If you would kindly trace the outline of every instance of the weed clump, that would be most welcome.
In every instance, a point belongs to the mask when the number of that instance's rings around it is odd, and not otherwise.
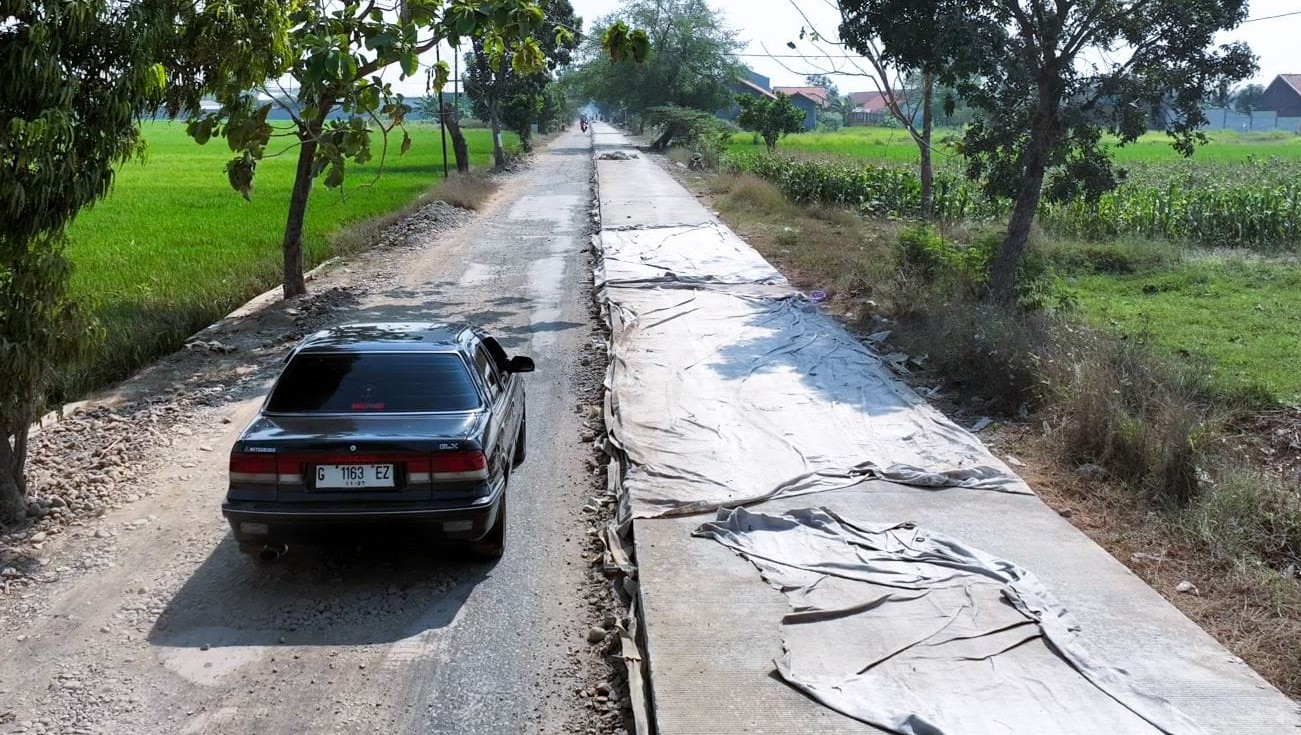
[[[431,201],[441,200],[459,208],[476,211],[482,207],[499,186],[489,177],[482,174],[471,173],[469,174],[454,174],[439,184],[430,192],[424,195],[419,199],[415,208],[418,209]]]
[[[1055,420],[1054,440],[1067,460],[1076,465],[1095,464],[1139,491],[1147,502],[1162,507],[1182,507],[1198,496],[1203,474],[1199,469],[1199,445],[1209,436],[1211,415],[1206,388],[1189,374],[1161,361],[1140,341],[1122,339],[1082,329],[1061,332],[1053,359],[1044,361],[1044,384],[1052,387],[1045,407]]]

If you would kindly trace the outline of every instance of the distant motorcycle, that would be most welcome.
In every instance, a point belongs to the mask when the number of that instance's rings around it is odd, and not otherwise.
[[[589,120],[584,116],[580,118],[580,128],[582,132],[587,132],[589,128]]]

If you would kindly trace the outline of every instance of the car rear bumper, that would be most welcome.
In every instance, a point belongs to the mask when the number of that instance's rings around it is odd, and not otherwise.
[[[245,548],[296,541],[308,541],[350,532],[405,530],[456,540],[477,540],[483,538],[497,521],[504,498],[504,485],[497,485],[490,494],[471,501],[405,503],[399,506],[376,503],[282,503],[259,501],[228,501],[222,504],[222,512],[229,523],[236,541]]]

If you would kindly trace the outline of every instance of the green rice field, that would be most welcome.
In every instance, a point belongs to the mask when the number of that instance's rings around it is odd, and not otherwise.
[[[1076,272],[1064,276],[1085,319],[1094,325],[1141,337],[1195,366],[1226,392],[1262,395],[1285,404],[1301,403],[1301,375],[1291,365],[1301,348],[1301,306],[1296,298],[1301,282],[1301,136],[1288,133],[1211,132],[1209,142],[1187,160],[1172,150],[1164,133],[1149,134],[1130,145],[1112,149],[1118,169],[1124,169],[1124,183],[1093,205],[1081,202],[1040,207],[1038,239],[1060,259],[1077,262]],[[765,156],[748,133],[735,135],[723,165],[770,180],[795,202],[846,204],[868,217],[913,217],[920,202],[915,145],[902,130],[862,127],[835,132],[791,135],[781,140],[776,157]],[[961,161],[949,144],[960,131],[937,131],[937,211],[950,222],[1001,221],[1007,214],[1006,202],[989,202],[961,174]],[[1143,268],[1110,270],[1105,261],[1115,247],[1128,254],[1122,260],[1151,261]],[[1146,257],[1144,253],[1175,253],[1175,257]]]
[[[258,165],[250,201],[246,201],[227,184],[223,165],[232,155],[221,138],[200,146],[187,137],[182,123],[147,122],[143,128],[149,151],[145,162],[122,166],[110,197],[80,214],[69,230],[68,254],[74,266],[70,295],[98,317],[105,339],[63,376],[56,397],[64,400],[122,377],[158,355],[176,348],[182,340],[253,296],[280,283],[282,240],[297,149],[276,150]],[[331,237],[349,223],[399,210],[442,180],[442,148],[437,126],[408,125],[414,143],[406,155],[396,155],[401,133],[392,141],[380,176],[379,140],[375,145],[375,159],[365,165],[350,165],[343,190],[328,190],[318,184],[312,191],[303,234],[307,269],[332,256]],[[487,130],[466,130],[473,166],[481,170],[491,166],[491,142]]]

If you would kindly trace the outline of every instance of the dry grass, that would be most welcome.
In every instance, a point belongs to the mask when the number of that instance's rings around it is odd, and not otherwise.
[[[829,207],[795,205],[789,202],[774,185],[753,176],[743,175],[736,177],[714,177],[697,180],[713,199],[720,213],[737,233],[782,270],[796,286],[807,291],[821,290],[827,293],[831,310],[835,313],[848,316],[876,313],[889,308],[895,300],[896,255],[891,245],[897,224],[867,222],[847,210]]]
[[[422,197],[419,203],[421,207],[431,201],[440,200],[461,208],[476,211],[480,209],[497,189],[499,185],[491,177],[480,173],[460,174],[455,172],[447,179],[441,182],[429,193]]]
[[[358,253],[372,247],[379,242],[385,230],[399,221],[419,211],[432,202],[443,201],[463,209],[477,210],[495,193],[499,185],[491,176],[481,173],[461,174],[453,173],[449,178],[441,181],[401,210],[376,217],[359,220],[348,224],[332,235],[333,251],[345,255]]]
[[[1197,498],[1201,489],[1197,464],[1204,459],[1197,449],[1215,424],[1206,390],[1192,374],[1160,361],[1140,340],[1124,340],[1085,329],[1061,330],[1051,359],[1043,360],[1044,380],[1053,392],[1045,407],[1058,427],[1055,432],[1064,460],[1075,465],[1095,463],[1141,492],[1153,507],[1183,507]]]
[[[1061,462],[1057,438],[1040,435],[1026,428],[1010,425],[985,439],[1000,454],[1012,453],[1028,465],[1021,473],[1046,503],[1063,515],[1270,682],[1292,698],[1301,697],[1301,587],[1294,572],[1282,571],[1247,559],[1243,550],[1260,542],[1258,513],[1265,506],[1255,502],[1262,486],[1249,481],[1246,497],[1237,497],[1232,484],[1209,487],[1198,502],[1181,511],[1156,513],[1125,485],[1104,477],[1083,477]],[[1180,593],[1175,589],[1184,580],[1195,584],[1196,593]],[[1296,503],[1295,491],[1273,496],[1274,502],[1288,497]]]

